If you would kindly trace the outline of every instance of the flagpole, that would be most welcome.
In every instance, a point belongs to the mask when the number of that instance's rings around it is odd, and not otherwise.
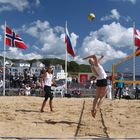
[[[68,57],[67,50],[67,45],[65,48],[65,77],[66,75],[65,79],[66,91],[66,95],[67,93],[67,61]],[[65,30],[67,27],[67,20],[65,24]]]
[[[134,54],[136,50],[135,47],[135,40],[134,42],[135,38],[134,34],[135,26],[135,22],[133,22],[133,52]],[[135,54],[133,57],[133,81],[135,81]],[[133,82],[133,89],[135,89],[135,84]]]
[[[4,33],[4,55],[3,59],[4,57],[3,70],[3,96],[5,96],[5,64],[6,50],[6,44],[5,46],[6,36],[5,38],[6,34],[6,22],[5,20]]]

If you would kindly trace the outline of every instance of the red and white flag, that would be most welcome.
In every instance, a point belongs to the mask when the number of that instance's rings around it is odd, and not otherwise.
[[[138,47],[140,47],[140,32],[138,30],[134,29],[134,45]]]
[[[67,49],[67,51],[71,56],[75,57],[75,53],[73,48],[72,45],[69,34],[67,27],[66,25],[65,30],[65,41]]]
[[[6,28],[5,33],[6,31],[5,36],[5,42],[6,46],[16,47],[22,49],[26,49],[27,47],[25,43],[23,41],[20,36],[13,31],[12,32],[12,28],[11,30],[7,25]]]
[[[140,54],[140,47],[137,47],[136,52],[135,51],[136,56],[139,56]]]

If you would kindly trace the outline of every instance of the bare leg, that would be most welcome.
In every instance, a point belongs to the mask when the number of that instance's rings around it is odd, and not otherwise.
[[[102,103],[105,97],[103,96],[99,98],[97,105],[97,109],[99,110]]]
[[[49,100],[50,111],[53,111],[52,103],[52,99]]]
[[[100,109],[100,107],[106,95],[107,91],[107,87],[102,87],[101,86],[100,91],[99,95],[100,93],[99,97],[100,96],[97,104],[97,108]]]
[[[99,98],[99,94],[100,88],[98,86],[96,89],[96,96],[94,100],[93,101],[93,107],[91,111],[92,116],[95,118],[97,110],[96,111],[97,105],[97,103]]]
[[[42,112],[44,112],[44,108],[46,104],[47,100],[44,100],[42,104],[41,111]]]

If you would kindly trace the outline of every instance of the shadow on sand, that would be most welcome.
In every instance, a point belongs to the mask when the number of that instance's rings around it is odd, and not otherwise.
[[[19,110],[15,110],[15,112],[33,112],[40,113],[40,110],[29,110],[21,109]]]

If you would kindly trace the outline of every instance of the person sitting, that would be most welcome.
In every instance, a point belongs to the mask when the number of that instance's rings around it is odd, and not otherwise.
[[[136,86],[135,97],[135,99],[138,99],[139,97],[140,92],[139,85],[138,83]]]
[[[28,83],[26,86],[25,84],[25,95],[29,96],[30,94],[31,88]]]

